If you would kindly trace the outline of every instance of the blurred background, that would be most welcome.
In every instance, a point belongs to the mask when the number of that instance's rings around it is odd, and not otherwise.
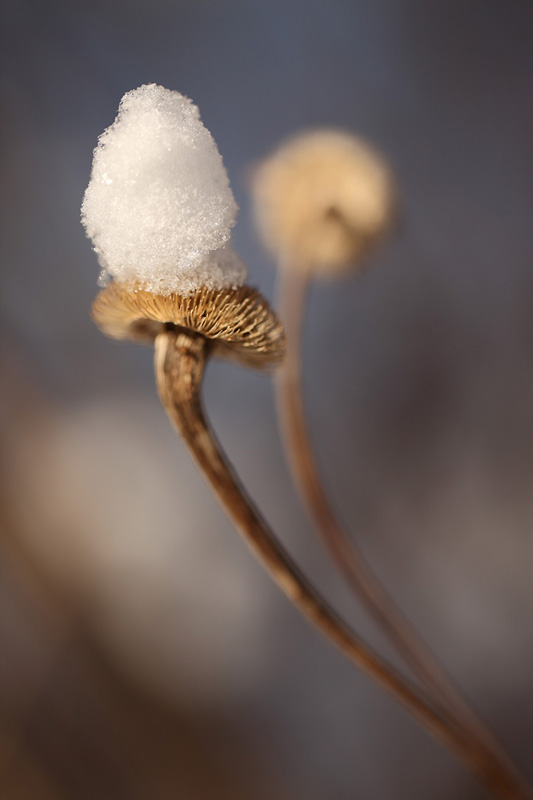
[[[106,340],[88,318],[99,268],[78,219],[97,135],[113,121],[123,92],[153,81],[192,96],[220,147],[241,211],[234,244],[249,266],[250,281],[272,299],[276,274],[253,229],[248,179],[255,163],[288,135],[306,127],[332,125],[359,132],[388,156],[399,178],[403,224],[358,280],[314,287],[306,326],[305,361],[309,417],[323,472],[341,516],[392,594],[533,782],[533,220],[533,4],[522,0],[94,0],[2,0],[1,296],[0,647],[0,797],[6,800],[239,800],[328,800],[486,797],[474,780],[394,703],[313,632],[271,583],[220,511],[169,425],[156,396],[150,350]],[[299,506],[282,456],[269,378],[214,362],[206,376],[205,399],[214,427],[257,503],[294,556],[353,625],[386,653],[386,647],[330,567]]]

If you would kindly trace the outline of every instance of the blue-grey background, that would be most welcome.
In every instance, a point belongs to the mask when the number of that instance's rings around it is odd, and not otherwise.
[[[1,295],[2,364],[0,514],[0,794],[6,798],[191,798],[346,800],[353,798],[482,798],[483,790],[394,703],[348,664],[304,623],[262,572],[219,510],[171,429],[156,398],[150,351],[103,338],[87,317],[99,268],[78,219],[97,135],[112,121],[123,92],[152,81],[192,96],[223,155],[240,209],[235,246],[249,266],[250,281],[273,299],[275,273],[254,232],[248,181],[254,163],[299,128],[334,125],[358,132],[386,153],[398,177],[403,223],[357,280],[313,287],[305,331],[305,379],[310,421],[323,472],[340,514],[385,583],[524,771],[533,781],[533,320],[533,3],[520,0],[110,0],[105,2],[2,0]],[[385,647],[330,568],[299,506],[283,460],[269,379],[226,364],[212,364],[205,386],[208,411],[229,454],[273,527],[328,597],[379,647]]]

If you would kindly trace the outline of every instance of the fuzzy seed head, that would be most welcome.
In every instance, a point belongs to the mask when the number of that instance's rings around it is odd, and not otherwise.
[[[368,145],[351,134],[334,130],[319,130],[302,134],[288,141],[260,164],[252,178],[256,221],[261,236],[267,248],[284,264],[324,274],[342,273],[358,265],[360,258],[390,227],[395,211],[394,187],[390,171],[382,158]]]

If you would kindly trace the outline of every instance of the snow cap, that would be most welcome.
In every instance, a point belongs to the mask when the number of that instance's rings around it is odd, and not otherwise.
[[[231,229],[235,223],[237,208],[222,159],[213,138],[201,121],[198,108],[184,95],[150,83],[125,94],[120,103],[117,118],[100,136],[94,152],[91,178],[83,199],[81,214],[86,233],[92,240],[106,279],[110,275],[126,287],[138,287],[161,296],[175,293],[186,295],[205,287],[209,289],[235,288],[244,284],[247,268],[230,247]]]

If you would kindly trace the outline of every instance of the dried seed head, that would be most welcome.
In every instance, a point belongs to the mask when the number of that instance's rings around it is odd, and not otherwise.
[[[393,183],[390,172],[384,161],[374,150],[351,134],[334,130],[320,130],[303,134],[291,139],[260,164],[253,178],[253,190],[257,225],[265,245],[282,263],[323,274],[342,273],[357,265],[361,255],[387,231],[394,216],[395,203]]]
[[[214,140],[201,121],[198,108],[185,96],[152,83],[127,93],[121,101],[116,121],[102,134],[94,154],[92,176],[82,204],[82,220],[108,278],[115,278],[97,297],[93,305],[93,319],[107,335],[117,338],[129,338],[150,343],[167,324],[185,328],[204,336],[218,353],[252,366],[265,367],[279,362],[284,354],[284,330],[266,301],[256,291],[244,286],[246,267],[231,248],[230,238],[237,211],[229,181]]]
[[[183,296],[178,294],[157,295],[142,289],[132,290],[115,281],[97,295],[92,308],[92,318],[105,334],[117,339],[128,339],[151,344],[159,333],[169,324],[191,330],[202,335],[211,342],[216,355],[236,360],[244,365],[262,369],[280,364],[285,352],[285,339],[282,325],[266,300],[254,289],[244,286],[234,289],[210,289],[204,287],[194,293]]]

